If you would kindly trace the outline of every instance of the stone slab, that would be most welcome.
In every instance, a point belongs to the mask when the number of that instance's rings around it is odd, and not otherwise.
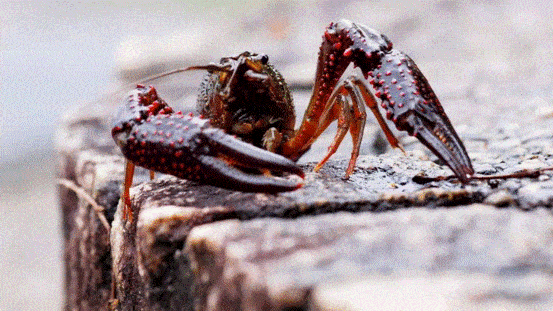
[[[512,208],[499,210],[486,205],[474,204],[465,207],[452,209],[406,209],[377,214],[373,213],[342,213],[304,217],[292,220],[270,218],[247,221],[230,220],[197,227],[191,231],[186,247],[195,276],[199,310],[279,310],[291,308],[321,310],[408,309],[479,309],[492,306],[507,306],[513,310],[526,310],[530,308],[550,308],[553,304],[553,289],[550,284],[553,267],[553,221],[550,210],[540,208],[527,213]]]

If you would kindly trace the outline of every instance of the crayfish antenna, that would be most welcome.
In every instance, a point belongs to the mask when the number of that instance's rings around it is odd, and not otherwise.
[[[185,68],[181,71],[200,70],[206,70],[212,72],[230,72],[232,71],[230,66],[228,65],[224,65],[212,63],[206,65],[192,66]]]
[[[219,64],[209,63],[211,64],[197,66],[183,67],[153,75],[124,86],[120,89],[123,90],[132,89],[136,87],[136,85],[140,85],[148,83],[159,79],[165,77],[184,72],[188,71],[197,70],[206,70],[212,72],[218,72],[216,71],[225,72],[231,72],[231,68],[228,66],[223,66]]]

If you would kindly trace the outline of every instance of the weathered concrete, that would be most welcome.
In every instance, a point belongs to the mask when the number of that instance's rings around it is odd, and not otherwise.
[[[318,310],[363,310],[376,308],[393,309],[413,309],[415,302],[420,307],[477,309],[509,303],[518,309],[553,307],[553,289],[549,284],[553,280],[553,220],[550,210],[540,209],[525,213],[515,209],[496,210],[486,205],[473,204],[465,207],[452,209],[405,209],[378,214],[370,213],[342,213],[305,217],[293,220],[268,218],[244,222],[231,220],[194,228],[190,234],[186,247],[195,276],[199,310],[282,310],[288,308],[308,308]]]
[[[272,283],[263,285],[265,307],[291,305],[322,310],[349,303],[369,303],[360,298],[324,294],[362,287],[381,287],[393,282],[415,286],[442,286],[451,280],[463,285],[449,292],[454,298],[439,303],[472,307],[506,305],[516,308],[549,305],[548,293],[535,288],[526,293],[522,287],[527,278],[549,280],[551,271],[548,261],[550,243],[547,237],[551,220],[549,211],[553,204],[553,185],[550,173],[531,179],[476,181],[464,186],[454,181],[417,182],[417,176],[436,176],[450,174],[449,169],[441,165],[415,141],[404,137],[408,155],[393,150],[379,156],[363,154],[350,181],[341,180],[347,160],[332,160],[318,173],[307,173],[304,187],[294,192],[272,195],[235,192],[197,184],[167,176],[131,188],[133,204],[138,212],[136,227],[122,224],[119,212],[114,215],[123,175],[123,160],[107,137],[108,116],[90,116],[91,112],[84,109],[83,120],[70,119],[62,132],[60,176],[73,181],[106,209],[104,214],[111,226],[111,243],[95,209],[72,190],[60,187],[66,238],[66,306],[70,308],[93,309],[111,304],[114,308],[131,309],[138,306],[147,309],[191,309],[194,304],[207,309],[228,304],[241,308],[251,303],[245,296],[263,294],[254,290],[259,281],[277,277],[260,262],[258,266],[238,258],[229,261],[225,254],[234,248],[226,244],[207,250],[204,244],[216,243],[205,236],[188,242],[190,231],[200,225],[205,232],[212,232],[219,221],[232,219],[231,224],[237,229],[214,235],[213,239],[224,237],[247,244],[251,223],[242,221],[264,218],[253,223],[274,229],[275,238],[259,233],[267,245],[287,244],[306,235],[316,240],[328,238],[328,221],[349,230],[348,236],[364,236],[375,244],[353,244],[331,257],[317,245],[305,248],[295,257],[280,256],[278,251],[261,256],[271,263],[280,262],[282,272],[306,280],[300,291],[297,282],[278,284],[278,296]],[[483,174],[506,173],[553,166],[553,140],[538,130],[551,124],[551,119],[541,119],[540,123],[506,129],[502,124],[483,134],[470,134],[474,129],[461,127],[460,133],[465,139],[477,172]],[[343,268],[317,270],[319,255]],[[240,276],[239,281],[227,283],[224,272],[227,264]],[[488,293],[482,301],[474,302],[474,292],[484,283]],[[289,259],[304,256],[314,267],[298,266]],[[520,266],[512,264],[522,250],[525,246],[534,253],[524,255]],[[359,223],[390,223],[370,230]],[[491,243],[497,248],[484,246],[476,251],[466,245],[477,245]],[[295,230],[286,237],[280,237],[280,231],[290,227]],[[143,169],[137,176],[137,183],[148,179]],[[446,221],[460,221],[454,231]],[[404,218],[421,220],[415,224],[403,222]],[[504,288],[505,280],[512,284],[511,291]],[[358,213],[346,217],[335,212]],[[314,164],[308,163],[303,166],[309,172]],[[505,114],[506,122],[514,118],[513,114]],[[240,273],[243,265],[251,275]],[[232,296],[236,292],[244,293],[244,297]],[[293,299],[283,293],[295,292]],[[402,296],[407,294],[399,289],[395,293]],[[429,299],[439,299],[429,291]],[[333,215],[317,217],[312,216],[328,213]],[[355,260],[346,254],[358,254]]]
[[[76,185],[87,192],[104,210],[96,211],[87,200],[65,185],[60,185],[60,202],[69,208],[65,216],[64,230],[66,234],[64,258],[65,258],[66,302],[66,309],[95,310],[105,307],[111,296],[111,285],[112,281],[110,268],[112,264],[111,255],[111,246],[109,240],[109,228],[105,227],[98,216],[100,214],[105,217],[109,225],[113,220],[119,197],[120,182],[123,177],[121,157],[104,155],[94,152],[86,151],[78,154],[76,158],[75,175],[77,176]],[[74,206],[69,206],[71,202],[75,202]]]
[[[138,257],[131,262],[140,273],[145,299],[147,307],[170,308],[182,303],[183,299],[194,297],[202,308],[209,309],[207,300],[226,291],[237,293],[232,300],[236,309],[250,309],[254,307],[241,299],[242,294],[259,298],[257,278],[273,278],[274,271],[267,271],[262,267],[252,271],[249,262],[226,257],[227,245],[219,245],[217,250],[207,250],[205,244],[221,244],[206,237],[211,235],[215,239],[226,236],[240,240],[245,232],[250,232],[264,245],[295,243],[294,239],[307,235],[315,239],[324,239],[329,234],[326,228],[329,221],[346,228],[348,236],[363,235],[377,245],[359,244],[349,245],[350,249],[342,249],[331,259],[338,265],[350,260],[343,256],[364,250],[354,259],[361,267],[346,266],[337,270],[335,278],[350,278],[349,274],[338,275],[349,271],[361,278],[366,274],[401,273],[406,270],[427,274],[460,270],[489,274],[492,278],[506,271],[516,274],[516,270],[525,267],[520,273],[549,273],[548,255],[527,270],[526,264],[512,266],[509,260],[503,261],[492,256],[515,256],[510,254],[520,252],[514,248],[526,246],[515,245],[517,230],[523,240],[533,235],[541,253],[550,254],[548,238],[537,236],[551,234],[552,219],[547,204],[536,210],[534,203],[517,194],[520,189],[531,188],[547,189],[550,181],[516,180],[517,186],[503,187],[515,182],[476,182],[466,187],[448,182],[437,182],[421,185],[413,182],[412,177],[419,173],[421,162],[408,157],[389,155],[385,157],[366,156],[361,159],[360,167],[351,181],[343,181],[339,178],[345,167],[345,161],[333,162],[319,173],[309,173],[306,178],[306,186],[298,191],[276,195],[243,193],[198,185],[171,177],[162,178],[132,188],[133,205],[140,210],[133,253]],[[313,268],[320,272],[316,277],[305,277],[311,281],[291,305],[297,307],[307,306],[311,301],[308,294],[319,284],[326,284],[330,270]],[[270,227],[275,222],[278,229],[266,229],[273,233],[293,227],[294,231],[283,237],[255,233],[246,222],[242,229],[241,220],[267,218],[258,222]],[[272,264],[278,261],[281,268],[289,264],[289,275],[300,275],[308,268],[296,266],[291,257],[278,258],[279,250],[258,255]],[[225,279],[215,286],[211,283],[226,273],[223,268],[226,264],[250,267],[236,273],[247,280],[237,286],[234,281]],[[256,305],[259,310],[269,306],[286,307],[290,297],[267,298],[267,305]],[[321,250],[320,246],[308,244],[301,251],[308,253],[307,257],[327,256],[327,250]],[[187,241],[190,230],[198,225],[212,223],[216,224],[200,226],[207,234],[194,242]],[[483,247],[475,251],[464,244],[497,243],[506,238],[512,239],[495,249]],[[362,224],[368,219],[385,224],[374,228],[355,229],[356,216]],[[323,223],[316,217],[300,217],[341,211],[358,213],[354,216],[340,217],[335,214],[322,217]],[[234,219],[232,229],[218,230],[217,220]],[[408,245],[396,237],[401,233],[413,236],[417,245]],[[422,162],[425,170],[434,173],[442,169],[430,161]],[[497,199],[502,193],[510,198],[507,209],[494,209],[494,205],[505,206],[505,200]],[[414,229],[402,222],[402,218],[419,219]],[[287,283],[279,290],[298,293],[298,287]],[[214,308],[218,310],[229,306],[224,297]],[[114,222],[113,234],[118,234],[124,226]],[[360,213],[364,211],[383,212],[401,209],[402,213]],[[274,217],[295,219],[280,224]],[[543,202],[550,202],[553,195],[551,191]],[[454,257],[447,264],[441,256]],[[405,262],[391,263],[398,258],[405,258]],[[187,251],[183,253],[182,246],[189,242]],[[195,284],[195,291],[183,285]],[[189,263],[196,274],[192,279]],[[396,163],[395,169],[388,165],[388,161]],[[477,274],[460,278],[479,278]],[[486,202],[486,205],[474,205],[473,202]],[[244,237],[244,246],[252,242]],[[209,280],[202,269],[209,270]],[[478,260],[475,267],[471,266],[472,260]],[[451,225],[446,222],[455,220],[459,222]],[[444,253],[443,244],[449,249]],[[525,214],[524,209],[534,211]],[[385,250],[397,249],[397,253]],[[438,240],[434,244],[429,239]]]

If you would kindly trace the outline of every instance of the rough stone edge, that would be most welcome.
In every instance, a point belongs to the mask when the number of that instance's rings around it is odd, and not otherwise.
[[[190,264],[195,276],[196,308],[202,310],[218,310],[218,306],[224,305],[233,310],[266,310],[293,308],[316,310],[351,310],[345,307],[349,306],[353,310],[365,310],[358,305],[350,306],[344,299],[335,301],[340,308],[330,308],[328,293],[344,287],[353,289],[358,281],[362,283],[375,277],[387,281],[400,279],[400,273],[384,276],[378,273],[359,276],[353,279],[339,281],[335,280],[327,284],[314,284],[310,286],[298,288],[267,291],[267,284],[257,284],[249,280],[248,275],[244,275],[241,271],[256,274],[257,267],[253,264],[243,263],[232,256],[227,256],[227,249],[224,247],[228,232],[236,232],[242,221],[235,219],[198,226],[192,230],[187,241],[185,250],[189,254]],[[475,308],[469,300],[479,295],[484,297],[479,303],[485,304],[490,307],[517,307],[516,302],[501,297],[501,289],[493,288],[492,283],[509,289],[513,282],[525,285],[527,280],[538,280],[543,284],[548,284],[553,278],[543,271],[536,271],[519,279],[512,275],[494,274],[484,274],[480,272],[462,271],[450,271],[433,274],[423,271],[412,271],[407,273],[407,281],[411,278],[418,279],[422,274],[428,278],[422,281],[427,283],[429,275],[432,282],[442,282],[444,278],[462,279],[473,284],[476,288],[462,287],[465,292],[459,293],[468,297],[465,302],[457,298],[452,300],[455,304],[467,308]],[[218,283],[230,287],[229,292],[240,291],[240,300],[234,299],[221,290],[210,291],[211,287]],[[552,297],[544,302],[544,297],[549,297],[550,293],[538,290],[539,299],[535,303],[553,304]],[[480,283],[474,275],[486,275],[483,293],[477,293]],[[484,214],[492,213],[495,207],[483,204],[472,204],[473,207],[481,206],[485,208]],[[237,273],[231,274],[224,267],[229,265],[236,265],[241,267]],[[540,213],[549,215],[551,211],[544,207]],[[514,209],[519,213],[526,213],[526,211]],[[499,299],[489,299],[499,294]],[[517,306],[522,310],[528,306]],[[265,219],[258,219],[253,221],[265,221]],[[535,284],[531,282],[532,287],[537,288]],[[432,295],[439,297],[435,291]],[[527,297],[535,297],[532,293]],[[523,296],[517,300],[524,300]],[[266,306],[259,309],[259,305]],[[238,287],[242,286],[242,292]],[[215,268],[211,270],[207,267]]]
[[[99,308],[105,308],[111,294],[111,276],[110,269],[111,265],[109,235],[104,223],[100,220],[98,212],[82,194],[60,183],[60,194],[65,193],[68,197],[60,197],[61,207],[68,207],[71,218],[64,217],[64,227],[67,235],[65,242],[64,256],[65,260],[65,309],[95,310]],[[96,203],[100,202],[105,209],[102,213],[104,217],[111,218],[114,211],[113,198],[113,183],[118,184],[118,176],[123,173],[117,163],[122,157],[101,154],[94,150],[85,150],[74,155],[75,164],[74,169],[75,177],[74,186],[89,195]],[[74,205],[70,205],[73,199],[75,199]]]

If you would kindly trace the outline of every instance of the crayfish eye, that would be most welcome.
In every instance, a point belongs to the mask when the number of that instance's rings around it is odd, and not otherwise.
[[[269,59],[268,55],[264,54],[263,55],[262,53],[261,58],[260,60],[263,65],[266,65],[268,63]]]

